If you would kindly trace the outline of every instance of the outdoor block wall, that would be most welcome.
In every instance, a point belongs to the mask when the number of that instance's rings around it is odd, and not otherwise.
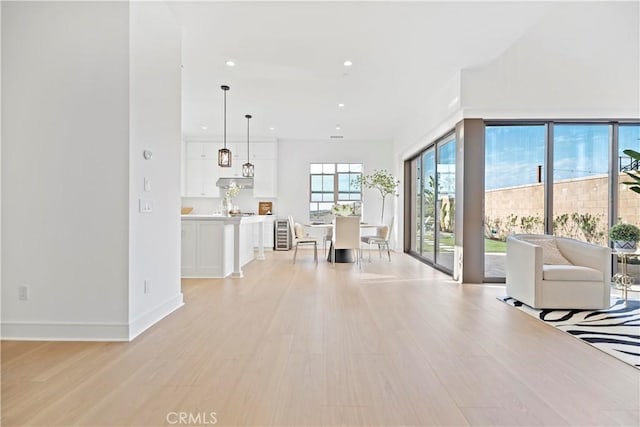
[[[587,178],[559,181],[554,184],[554,218],[565,213],[570,215],[573,213],[590,214],[599,218],[598,227],[601,231],[606,232],[608,225],[608,177],[604,175]],[[540,183],[531,185],[514,187],[487,191],[485,195],[485,219],[490,220],[501,219],[503,223],[511,214],[519,218],[533,216],[542,219],[544,214],[544,185]],[[619,216],[623,221],[635,224],[640,226],[640,195],[628,189],[626,185],[619,183]],[[628,176],[622,173],[619,177],[619,182],[627,181]],[[534,231],[542,232],[542,225],[538,225]]]

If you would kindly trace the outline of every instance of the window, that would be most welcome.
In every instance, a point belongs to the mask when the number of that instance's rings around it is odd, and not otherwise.
[[[546,134],[547,130],[544,124],[515,124],[513,125],[487,125],[485,129],[485,196],[484,215],[485,279],[500,279],[505,277],[506,236],[514,233],[537,234],[544,232],[544,170]]]
[[[331,207],[335,204],[352,204],[356,213],[360,213],[362,196],[359,180],[362,174],[362,164],[358,163],[312,163],[310,166],[310,220],[313,222],[329,222],[331,219]]]
[[[619,128],[619,134],[617,159],[618,171],[618,196],[617,217],[611,222],[615,223],[619,220],[640,226],[640,195],[632,191],[629,185],[625,185],[624,182],[632,181],[626,172],[636,171],[640,171],[640,164],[625,154],[623,150],[630,149],[640,152],[640,124],[621,124]],[[627,267],[627,273],[633,277],[636,284],[640,283],[640,259],[636,258],[630,258]],[[621,268],[618,264],[618,272]],[[621,262],[620,257],[617,262]]]
[[[610,124],[555,124],[553,146],[553,234],[576,239],[604,246],[609,244],[607,235],[609,220],[608,216],[609,200],[609,181],[608,170],[609,166]]]

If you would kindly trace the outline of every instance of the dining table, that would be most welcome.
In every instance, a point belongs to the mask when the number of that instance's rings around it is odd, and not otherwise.
[[[335,263],[353,263],[355,260],[353,249],[335,249]],[[324,235],[330,235],[333,228],[333,223],[312,223],[310,224],[305,224],[305,227],[318,230],[324,230]],[[361,235],[363,231],[375,230],[383,225],[377,224],[370,224],[364,222],[360,224]],[[332,262],[332,250],[333,242],[331,242],[327,257],[327,261]]]

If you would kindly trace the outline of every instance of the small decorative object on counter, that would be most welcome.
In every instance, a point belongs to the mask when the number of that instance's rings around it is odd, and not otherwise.
[[[241,187],[236,184],[235,182],[231,182],[223,198],[223,214],[228,215],[232,214],[233,206],[233,198],[239,194]]]
[[[272,213],[272,202],[262,202],[262,201],[258,203],[258,214],[261,215],[271,215]]]

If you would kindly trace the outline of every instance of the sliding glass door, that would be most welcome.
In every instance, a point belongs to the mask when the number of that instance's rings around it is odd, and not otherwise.
[[[420,226],[422,216],[421,203],[421,190],[422,186],[421,181],[421,168],[420,157],[412,159],[410,166],[411,185],[410,192],[411,203],[410,204],[410,243],[410,252],[420,254],[422,243],[422,230]]]
[[[455,173],[456,151],[455,140],[453,136],[438,144],[437,145],[436,186],[437,190],[436,195],[436,204],[435,209],[437,222],[436,223],[436,263],[448,270],[453,270],[454,260],[455,234],[454,236],[455,214]]]
[[[435,246],[436,202],[435,204],[436,189],[435,185],[436,177],[435,148],[429,148],[422,156],[422,193],[421,197],[422,211],[422,216],[419,223],[422,227],[422,241],[421,254],[426,260],[434,261],[435,257]]]
[[[411,180],[410,192],[411,196],[409,219],[411,223],[409,230],[411,242],[410,252],[431,264],[437,265],[448,271],[453,271],[453,254],[455,242],[454,234],[455,198],[455,137],[451,135],[444,138],[427,148],[409,163]]]

